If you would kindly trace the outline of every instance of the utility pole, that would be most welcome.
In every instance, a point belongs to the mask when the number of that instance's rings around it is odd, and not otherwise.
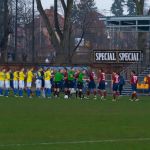
[[[34,0],[32,0],[32,61],[34,64],[35,60],[35,49],[34,45],[35,41],[34,31],[35,27],[34,29],[34,24],[35,20],[34,19],[35,15],[34,10],[34,4],[35,6]]]

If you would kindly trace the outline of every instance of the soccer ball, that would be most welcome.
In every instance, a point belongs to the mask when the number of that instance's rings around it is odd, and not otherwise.
[[[66,95],[65,94],[64,99],[68,99],[68,95]]]

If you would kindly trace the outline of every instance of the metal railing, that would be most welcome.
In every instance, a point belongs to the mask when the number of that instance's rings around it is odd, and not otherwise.
[[[132,64],[125,69],[120,73],[124,78],[126,80],[128,80],[130,78],[130,74],[133,69],[136,73],[137,74],[139,74],[143,71],[148,67],[149,67],[149,63],[147,63],[142,61],[137,63]]]

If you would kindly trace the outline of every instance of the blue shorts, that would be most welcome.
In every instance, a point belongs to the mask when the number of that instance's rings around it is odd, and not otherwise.
[[[105,90],[105,81],[103,81],[99,82],[99,84],[98,89],[103,90]]]
[[[132,91],[137,91],[137,87],[136,84],[131,84]]]
[[[69,83],[67,79],[65,82],[64,80],[64,88],[69,88]]]
[[[77,85],[78,90],[79,89],[83,89],[83,82],[78,82]]]
[[[61,81],[57,82],[54,82],[54,88],[61,88]]]
[[[88,84],[88,89],[91,89],[89,90],[94,89],[96,88],[96,85],[94,81],[90,81]]]
[[[74,88],[74,81],[73,80],[69,80],[68,83],[68,88]]]
[[[113,86],[113,91],[118,91],[118,83],[114,83]]]
[[[44,79],[41,79],[42,83],[42,88],[46,87],[45,86],[45,82]]]

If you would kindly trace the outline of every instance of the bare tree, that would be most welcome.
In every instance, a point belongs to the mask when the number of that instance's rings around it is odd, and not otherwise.
[[[9,45],[13,51],[15,58],[15,60],[16,62],[23,61],[28,57],[26,56],[31,48],[31,44],[32,36],[31,37],[32,29],[31,24],[33,19],[32,16],[32,0],[19,0],[17,4],[17,18],[16,17],[16,0],[9,0],[10,19],[11,21],[10,28],[12,29],[11,36],[10,35],[11,39]],[[15,34],[15,25],[17,26],[17,37]],[[17,42],[17,49],[15,49],[15,45],[14,41],[16,40]],[[15,20],[17,19],[17,25],[15,24]],[[30,32],[27,31],[30,29]]]
[[[75,23],[72,17],[73,12],[74,0],[54,0],[54,23],[53,22],[48,19],[48,17],[43,9],[41,2],[41,0],[36,0],[37,4],[37,8],[41,15],[47,28],[49,34],[50,40],[56,51],[56,62],[59,63],[70,63],[74,53],[82,41],[82,39],[85,33],[86,28],[82,25],[78,28],[81,28],[82,31],[80,35],[80,41],[77,42],[79,43],[75,45],[74,40],[74,27],[75,29],[74,23]],[[58,18],[59,9],[59,5],[57,4],[60,4],[63,11],[64,17],[63,15],[64,21],[63,27],[62,28],[59,22],[59,16]],[[85,22],[85,20],[83,17],[83,22]],[[54,24],[54,28],[53,25],[53,23]]]
[[[3,11],[4,9],[3,16],[3,29],[4,31],[3,36],[0,42],[1,56],[2,60],[5,60],[6,56],[6,51],[7,53],[6,49],[7,49],[8,36],[10,33],[10,25],[9,27],[10,23],[9,15],[8,4],[8,0],[4,0],[3,4],[4,2],[4,7]]]

